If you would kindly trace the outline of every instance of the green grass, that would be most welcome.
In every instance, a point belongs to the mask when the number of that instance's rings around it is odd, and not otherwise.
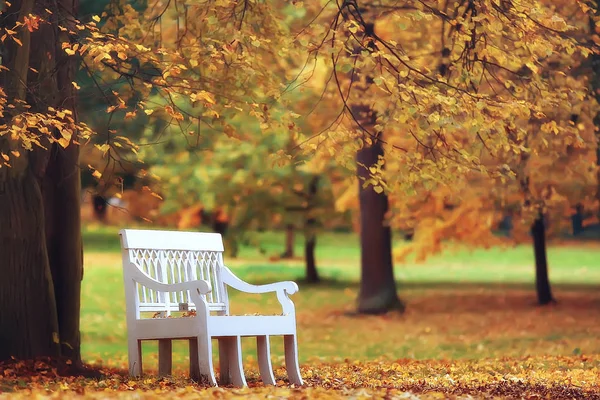
[[[473,250],[461,249],[432,257],[423,264],[396,265],[400,296],[409,304],[405,314],[380,317],[349,317],[344,312],[352,309],[358,292],[359,254],[357,237],[351,234],[327,233],[319,237],[317,255],[319,271],[326,281],[322,286],[302,284],[303,268],[302,260],[269,262],[268,256],[280,253],[283,247],[283,234],[261,233],[258,237],[265,254],[252,247],[242,247],[238,259],[225,259],[239,277],[253,283],[260,283],[292,279],[300,282],[301,291],[293,297],[297,310],[301,361],[354,359],[365,360],[382,358],[451,359],[550,354],[569,355],[577,348],[586,353],[600,353],[600,316],[595,305],[600,301],[596,288],[600,280],[600,265],[597,261],[600,249],[590,245],[549,248],[550,273],[556,295],[560,302],[557,307],[542,310],[534,306],[532,248],[526,245],[509,249]],[[84,230],[85,264],[82,303],[83,356],[88,361],[124,367],[126,361],[126,333],[123,288],[117,229],[89,226]],[[274,295],[243,295],[234,291],[231,295],[232,311],[236,313],[277,312],[279,306]],[[144,367],[154,369],[156,364],[156,345],[145,345]],[[185,342],[175,343],[175,363],[183,368],[186,360]],[[244,358],[251,366],[256,354],[252,339],[244,339]],[[282,364],[282,346],[280,340],[273,339],[274,365]],[[296,254],[302,254],[301,243],[298,239]]]

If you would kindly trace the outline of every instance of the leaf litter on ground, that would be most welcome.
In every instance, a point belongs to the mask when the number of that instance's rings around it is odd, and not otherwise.
[[[263,386],[256,371],[247,372],[249,388],[222,387],[212,388],[196,383],[183,374],[159,378],[154,371],[140,378],[130,378],[124,369],[87,367],[83,370],[71,370],[58,361],[45,358],[27,361],[13,360],[0,364],[0,397],[9,394],[11,398],[30,397],[64,398],[87,397],[93,398],[122,397],[151,398],[163,396],[186,398],[198,397],[233,398],[338,398],[427,399],[510,398],[539,399],[600,399],[600,356],[579,355],[566,357],[548,356],[470,360],[414,360],[408,359],[361,362],[349,360],[337,363],[315,363],[301,366],[305,384],[302,388],[287,384],[285,368],[276,368],[277,387]]]

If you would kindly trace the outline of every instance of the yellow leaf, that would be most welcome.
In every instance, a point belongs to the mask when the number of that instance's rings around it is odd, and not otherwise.
[[[92,176],[96,178],[96,179],[100,179],[102,177],[102,173],[97,170],[95,170],[92,174]]]
[[[93,17],[92,15],[92,20],[94,20],[96,22],[100,22],[100,17],[96,15],[94,15]]]
[[[56,332],[53,332],[52,335],[53,342],[57,344],[60,343],[59,336],[60,335]]]
[[[205,101],[211,104],[215,104],[216,103],[212,95],[212,94],[209,93],[203,90],[199,92],[198,92],[196,96],[197,98]]]
[[[72,82],[72,86],[73,85],[75,89],[79,90],[80,88],[80,87],[76,82]]]
[[[97,144],[95,146],[97,149],[103,153],[105,153],[110,149],[110,145],[106,143],[105,143],[101,145]]]
[[[65,148],[69,146],[70,140],[63,137],[57,139],[58,144],[62,147]]]
[[[62,129],[61,132],[62,137],[56,140],[63,148],[66,148],[70,143],[72,136],[73,132],[69,129]]]

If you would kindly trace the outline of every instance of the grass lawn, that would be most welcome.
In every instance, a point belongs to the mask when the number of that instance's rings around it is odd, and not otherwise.
[[[283,247],[283,234],[260,233],[260,243],[267,252],[263,255],[254,248],[242,247],[239,259],[226,258],[226,263],[242,278],[252,283],[262,283],[289,279],[299,281],[301,291],[292,297],[297,307],[300,364],[322,362],[415,359],[456,360],[549,355],[600,354],[600,294],[597,289],[600,279],[600,248],[591,245],[554,247],[549,250],[550,274],[558,305],[542,308],[535,306],[534,281],[531,246],[471,251],[463,249],[430,258],[425,264],[396,265],[396,272],[400,295],[407,304],[407,312],[377,317],[365,316],[348,316],[345,312],[352,309],[358,292],[359,254],[357,238],[351,234],[323,234],[318,241],[317,260],[320,274],[326,279],[323,285],[307,285],[300,282],[303,272],[302,260],[270,262],[268,256],[280,253]],[[89,362],[118,367],[126,366],[126,333],[123,286],[117,229],[87,227],[84,234],[85,254],[85,272],[83,284],[82,312],[83,358]],[[274,295],[244,295],[233,291],[231,295],[232,311],[236,313],[277,312],[278,304]],[[257,373],[254,342],[244,338],[244,356],[249,377]],[[176,370],[185,374],[187,366],[186,343],[176,341],[174,361]],[[144,369],[156,370],[156,345],[144,344]],[[272,339],[273,365],[282,366],[282,342],[276,338]],[[296,254],[303,254],[299,240]]]

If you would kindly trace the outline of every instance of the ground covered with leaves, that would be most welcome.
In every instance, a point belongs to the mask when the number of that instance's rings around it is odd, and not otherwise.
[[[277,387],[264,387],[255,372],[248,373],[249,388],[209,388],[195,383],[185,376],[158,378],[154,376],[147,376],[137,379],[128,378],[123,370],[106,368],[87,370],[87,376],[100,374],[94,377],[78,377],[60,376],[65,373],[56,362],[45,360],[22,362],[14,361],[0,365],[0,394],[11,393],[11,397],[47,396],[55,398],[64,398],[82,396],[97,398],[114,397],[141,397],[148,398],[162,396],[190,398],[199,396],[258,398],[333,398],[337,397],[419,399],[458,398],[501,398],[600,399],[600,357],[581,355],[566,357],[531,357],[453,361],[437,360],[420,361],[407,359],[363,362],[349,360],[339,363],[318,363],[301,367],[306,384],[302,387],[289,386],[285,379],[285,369],[276,369]]]
[[[283,341],[273,337],[271,344],[277,387],[264,387],[259,379],[255,341],[250,338],[242,339],[244,367],[249,388],[209,388],[191,381],[187,373],[189,361],[187,342],[174,341],[174,376],[167,378],[157,378],[157,346],[150,342],[144,344],[144,378],[132,379],[127,376],[127,342],[121,268],[118,243],[86,253],[86,275],[83,283],[82,312],[83,357],[89,366],[83,376],[72,377],[73,366],[43,360],[23,362],[14,361],[0,365],[0,396],[28,397],[35,395],[60,398],[81,396],[99,398],[125,397],[312,398],[367,398],[430,399],[455,398],[600,399],[600,293],[597,289],[600,279],[597,248],[551,248],[553,287],[558,303],[547,307],[536,306],[530,248],[451,254],[423,265],[397,267],[400,295],[408,306],[403,314],[392,313],[381,316],[359,316],[351,314],[357,294],[358,258],[355,247],[330,246],[323,240],[320,269],[325,281],[318,285],[306,285],[299,278],[303,272],[302,261],[271,263],[248,252],[230,264],[238,275],[249,282],[260,283],[289,279],[299,281],[300,291],[292,297],[296,305],[301,369],[305,384],[301,389],[288,385],[283,362]],[[233,313],[275,313],[281,310],[275,296],[244,295],[232,290],[230,294]],[[331,243],[347,243],[337,237],[331,237]],[[104,245],[111,242],[101,235],[98,242]],[[118,236],[113,232],[107,237],[112,240]]]

